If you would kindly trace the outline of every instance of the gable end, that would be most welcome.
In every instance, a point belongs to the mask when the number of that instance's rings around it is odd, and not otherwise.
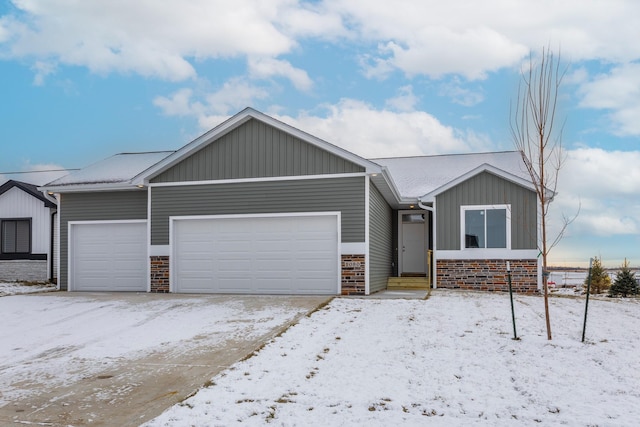
[[[275,127],[255,119],[251,119],[205,146],[151,180],[154,183],[256,178],[307,175],[358,173],[366,171],[363,167],[304,141]]]
[[[511,229],[512,249],[535,249],[537,245],[537,201],[535,191],[528,189],[492,173],[485,171],[454,186],[436,197],[437,220],[437,248],[443,250],[460,250],[460,206],[507,204],[511,206],[512,230]]]

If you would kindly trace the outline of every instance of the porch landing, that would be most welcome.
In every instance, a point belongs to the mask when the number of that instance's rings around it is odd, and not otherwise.
[[[387,284],[387,290],[391,291],[394,290],[426,290],[430,288],[430,280],[426,277],[389,277]]]

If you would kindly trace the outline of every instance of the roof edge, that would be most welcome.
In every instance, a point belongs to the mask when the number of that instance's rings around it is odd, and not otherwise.
[[[380,165],[314,136],[290,125],[249,107],[248,107],[198,137],[154,165],[139,174],[130,181],[135,185],[146,185],[149,181],[203,147],[250,120],[255,119],[281,130],[317,147],[328,151],[335,155],[346,159],[363,167],[366,173],[381,173],[382,169]]]
[[[52,208],[58,207],[56,201],[52,200],[45,195],[45,193],[40,190],[40,187],[25,182],[13,180],[9,180],[0,186],[0,195],[15,187],[38,199],[44,203],[45,207]]]
[[[519,177],[487,163],[484,163],[479,166],[465,173],[434,190],[418,198],[422,202],[433,202],[436,196],[481,173],[488,172],[528,189],[535,191],[535,186],[531,181]]]
[[[72,193],[94,191],[111,191],[134,190],[142,190],[143,187],[133,184],[129,181],[124,182],[100,183],[91,183],[75,184],[52,186],[47,186],[39,187],[44,191],[51,193]]]

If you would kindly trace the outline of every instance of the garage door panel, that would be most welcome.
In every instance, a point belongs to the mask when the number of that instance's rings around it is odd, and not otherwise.
[[[71,224],[71,266],[70,277],[72,290],[81,291],[146,291],[147,287],[146,246],[146,223],[99,223]]]
[[[303,293],[335,294],[337,290],[338,270],[337,216],[327,215],[312,216],[207,218],[176,220],[174,224],[174,247],[173,264],[175,289],[179,292],[244,293],[290,294]],[[194,245],[196,238],[198,245]]]

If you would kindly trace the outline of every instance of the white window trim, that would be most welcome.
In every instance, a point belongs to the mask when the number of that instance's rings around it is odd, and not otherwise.
[[[511,251],[511,204],[501,204],[499,205],[462,205],[460,208],[460,247],[462,251],[467,251],[479,253],[480,252],[486,252],[488,253],[502,251]],[[465,212],[468,210],[495,210],[498,209],[505,209],[506,213],[506,248],[466,248],[465,229],[466,229],[465,218]],[[485,241],[486,239],[486,228],[485,230]],[[485,229],[486,227],[486,221],[485,223]]]

